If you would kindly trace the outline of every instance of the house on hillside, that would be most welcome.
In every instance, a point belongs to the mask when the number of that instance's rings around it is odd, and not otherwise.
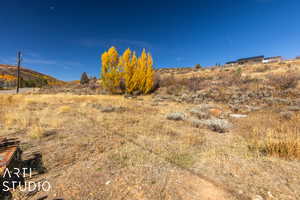
[[[282,57],[280,56],[274,56],[276,57],[272,57],[264,58],[263,63],[271,63],[278,62],[282,61]]]
[[[238,63],[235,61],[229,61],[231,62],[226,62],[225,66],[232,66]]]
[[[267,63],[278,62],[282,61],[282,56],[266,57],[266,58],[262,55],[263,56],[259,56],[244,58],[242,58],[235,61],[231,61],[226,63],[225,66],[232,66],[237,64],[241,65],[248,64],[263,63]],[[300,60],[300,57],[299,58]]]
[[[239,59],[236,61],[237,63],[242,65],[245,64],[251,64],[258,63],[262,63],[264,59],[264,56],[254,56],[256,57],[243,58]]]

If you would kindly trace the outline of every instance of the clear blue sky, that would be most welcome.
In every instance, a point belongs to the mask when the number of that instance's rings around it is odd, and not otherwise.
[[[24,66],[52,75],[63,80],[70,80],[79,79],[81,73],[85,71],[91,75],[99,76],[100,68],[100,54],[113,44],[122,52],[125,48],[129,47],[139,52],[144,47],[152,53],[156,67],[172,67],[193,66],[198,63],[204,66],[208,66],[233,60],[238,58],[258,55],[273,56],[279,55],[290,58],[300,55],[300,0],[158,0],[125,0],[121,1],[83,0],[7,0],[1,2],[0,11],[0,64],[15,64],[16,50],[22,50],[24,57]]]

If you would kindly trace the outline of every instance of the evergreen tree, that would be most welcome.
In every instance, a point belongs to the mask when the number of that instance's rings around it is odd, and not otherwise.
[[[201,69],[201,65],[200,64],[196,64],[195,67],[197,69]]]
[[[89,79],[87,73],[85,72],[83,72],[81,76],[80,83],[81,84],[88,84],[89,83]]]

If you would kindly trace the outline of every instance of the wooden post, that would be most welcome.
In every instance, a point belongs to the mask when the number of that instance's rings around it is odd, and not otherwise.
[[[17,54],[17,88],[16,93],[18,94],[19,93],[20,83],[20,68],[21,58],[21,54],[20,50]]]

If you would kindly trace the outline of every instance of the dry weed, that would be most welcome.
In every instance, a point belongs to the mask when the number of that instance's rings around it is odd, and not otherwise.
[[[300,74],[296,73],[285,73],[283,74],[272,74],[268,76],[269,80],[268,83],[272,86],[278,89],[285,90],[285,89],[294,88],[297,86],[298,80],[300,80]]]
[[[63,113],[67,113],[71,111],[72,110],[71,106],[65,105],[61,106],[58,108],[58,113],[61,113],[59,114]]]
[[[46,130],[39,124],[37,124],[35,125],[29,129],[27,133],[30,138],[33,139],[40,139],[45,136]]]
[[[267,120],[263,120],[259,123],[251,121],[257,125],[249,130],[251,130],[247,136],[246,134],[246,140],[248,141],[249,149],[257,152],[264,155],[274,156],[287,159],[300,159],[300,120],[299,115],[294,117],[290,120],[281,121],[273,115],[268,115],[269,119]],[[258,120],[256,117],[254,120]]]

